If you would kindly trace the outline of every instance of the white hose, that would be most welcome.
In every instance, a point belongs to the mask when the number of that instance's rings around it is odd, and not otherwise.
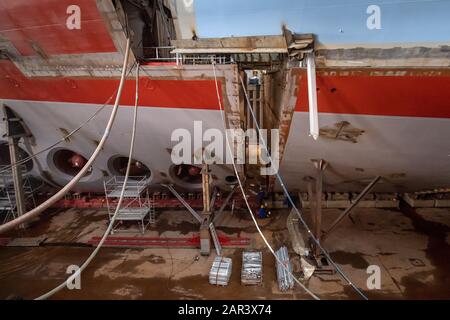
[[[138,63],[136,74],[136,95],[133,119],[133,123],[131,140],[130,145],[128,162],[125,176],[121,191],[120,197],[113,216],[106,230],[96,248],[86,260],[80,268],[65,281],[50,291],[42,295],[34,300],[42,300],[47,299],[61,290],[66,287],[68,283],[80,276],[85,269],[95,257],[103,245],[107,237],[111,231],[115,222],[118,213],[122,204],[127,183],[129,176],[130,169],[132,160],[135,141],[135,136],[137,124],[138,101],[139,99],[139,65]]]
[[[313,52],[306,54],[307,72],[308,91],[309,109],[310,131],[310,136],[312,136],[314,140],[317,140],[319,136],[318,108],[317,103],[316,71],[315,62],[315,56]]]
[[[0,225],[0,234],[8,231],[24,223],[37,216],[50,207],[62,198],[73,188],[89,169],[96,159],[102,150],[108,138],[117,113],[125,79],[128,62],[130,46],[130,39],[127,39],[127,43],[124,58],[121,77],[119,86],[114,106],[110,117],[102,138],[92,155],[85,165],[75,177],[73,177],[71,181],[58,192],[37,207],[31,210],[17,218],[2,225]]]

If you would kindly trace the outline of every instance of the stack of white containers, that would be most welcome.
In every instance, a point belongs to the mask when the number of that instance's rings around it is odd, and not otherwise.
[[[242,284],[251,285],[258,285],[262,283],[262,252],[243,252],[242,260],[241,281]]]
[[[293,272],[292,265],[290,262],[287,247],[283,246],[275,253],[278,259],[277,264],[276,262],[277,274],[278,284],[280,291],[286,291],[294,287],[294,280],[292,274]]]
[[[216,257],[212,265],[209,275],[209,283],[213,285],[220,285],[224,286],[228,285],[231,276],[232,268],[232,259],[223,257]]]

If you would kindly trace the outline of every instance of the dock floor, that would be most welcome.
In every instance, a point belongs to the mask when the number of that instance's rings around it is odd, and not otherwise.
[[[450,209],[416,209],[415,213],[406,215],[399,210],[389,210],[370,208],[357,208],[330,236],[324,244],[334,259],[354,282],[372,299],[450,299]],[[218,233],[233,237],[249,237],[252,249],[263,250],[263,284],[259,286],[241,286],[240,281],[241,256],[242,248],[224,249],[224,255],[233,258],[233,269],[230,284],[225,287],[216,287],[208,284],[208,273],[215,255],[213,249],[209,257],[200,256],[199,250],[187,248],[103,248],[81,277],[81,290],[63,290],[52,299],[310,299],[299,286],[287,293],[282,293],[277,289],[275,261],[264,244],[247,212],[243,210],[232,215],[225,213],[216,225]],[[108,217],[106,210],[88,210],[66,209],[45,214],[25,230],[8,236],[15,238],[36,237],[45,237],[45,242],[39,246],[23,247],[0,246],[0,299],[33,299],[53,288],[67,278],[66,269],[69,265],[81,265],[93,249],[85,244],[94,237],[101,236],[107,225]],[[158,213],[156,226],[151,226],[144,236],[151,237],[188,237],[198,233],[198,224],[188,212],[180,210]],[[292,251],[286,224],[288,209],[274,211],[270,218],[257,220],[263,231],[276,250],[282,245],[288,245],[295,272],[299,273],[299,260]],[[322,299],[359,299],[354,291],[336,275],[313,275],[306,285]],[[367,275],[366,270],[369,265],[378,265],[381,269],[381,290],[368,290],[366,286]],[[323,209],[323,226],[329,225],[342,211],[335,209]],[[306,209],[305,218],[310,213]]]

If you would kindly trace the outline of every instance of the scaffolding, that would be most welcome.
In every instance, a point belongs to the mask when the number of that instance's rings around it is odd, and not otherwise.
[[[12,168],[8,166],[0,166],[0,222],[5,223],[18,217],[17,211],[16,198],[13,179]],[[30,176],[26,174],[26,167],[21,165],[21,169],[23,178],[23,188],[25,203],[32,204],[34,208],[36,205],[34,194],[36,190],[33,186],[30,180]]]
[[[117,231],[126,232],[131,232],[127,230],[119,230],[119,226],[123,224],[123,222],[128,221],[137,222],[141,232],[143,235],[149,224],[154,224],[156,221],[156,213],[153,199],[150,199],[147,184],[147,177],[143,176],[134,176],[129,178],[125,185],[123,206],[122,205],[117,214],[115,219],[116,223],[112,226],[111,234]],[[123,176],[116,176],[104,181],[105,196],[110,220],[112,219],[117,208],[118,203],[122,190],[125,181]]]

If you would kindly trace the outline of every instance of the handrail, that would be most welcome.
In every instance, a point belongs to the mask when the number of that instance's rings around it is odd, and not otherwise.
[[[178,53],[173,53],[173,49],[177,48],[173,46],[166,46],[156,47],[154,46],[146,47],[144,45],[143,49],[151,49],[155,51],[155,56],[143,59],[148,62],[176,62],[177,65],[190,64],[188,65],[205,64],[213,64],[211,63],[220,64],[226,64],[231,63],[231,59],[224,55],[209,54],[203,55],[189,55]],[[161,50],[172,50],[162,55]]]

